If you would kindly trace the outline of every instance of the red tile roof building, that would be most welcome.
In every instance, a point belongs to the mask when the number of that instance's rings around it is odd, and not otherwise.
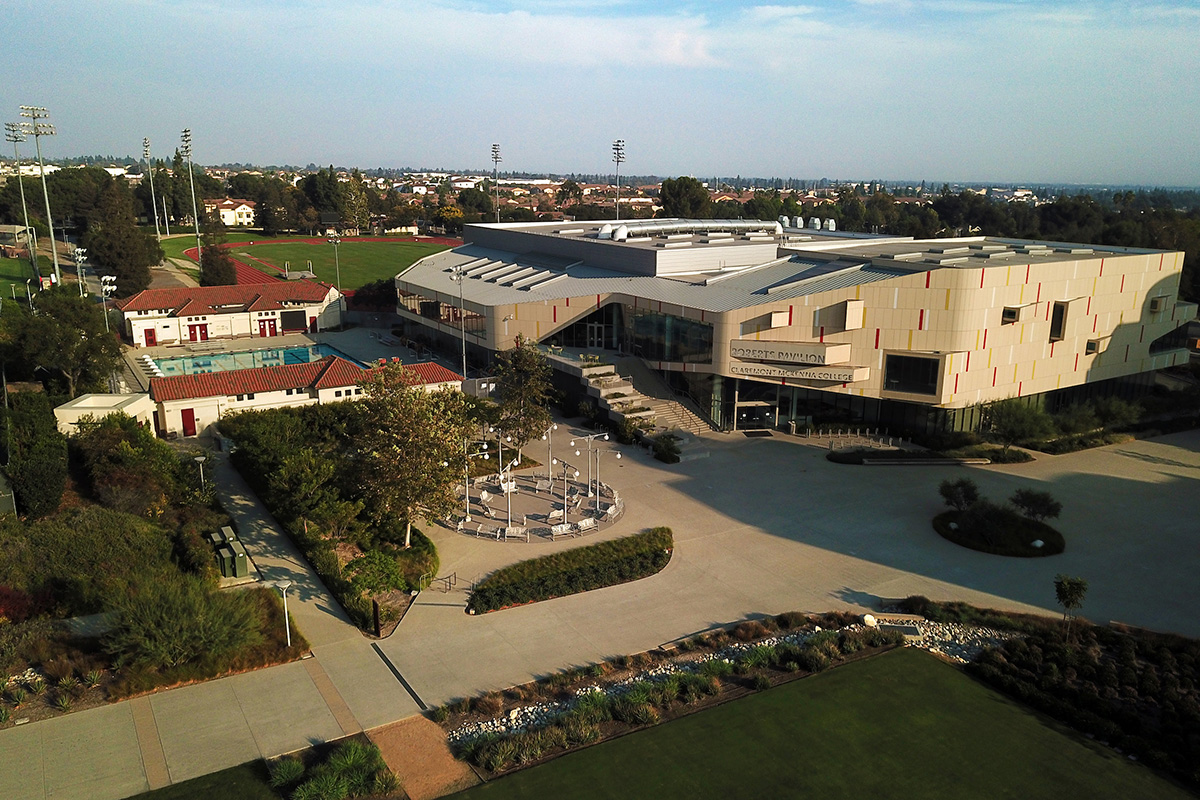
[[[340,294],[331,285],[312,280],[295,280],[249,285],[147,289],[115,303],[124,318],[125,334],[135,346],[151,346],[225,338],[252,337],[271,337],[294,332],[312,332],[341,326]]]

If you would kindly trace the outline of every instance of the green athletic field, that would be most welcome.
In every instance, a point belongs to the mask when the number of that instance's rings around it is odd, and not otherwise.
[[[920,650],[903,649],[795,682],[559,758],[454,796],[460,800],[639,798],[702,800],[709,798],[1007,798],[1061,800],[1068,797],[1175,800],[1195,797],[1147,769],[1014,703]]]
[[[373,281],[392,278],[421,258],[448,249],[446,245],[425,242],[387,241],[361,241],[347,240],[338,246],[342,289],[353,290]],[[260,259],[281,269],[289,262],[291,270],[306,270],[310,261],[318,279],[336,284],[337,276],[333,246],[322,240],[318,243],[295,242],[263,243],[256,240],[254,246],[229,248],[233,257],[268,273],[273,271],[253,259]]]

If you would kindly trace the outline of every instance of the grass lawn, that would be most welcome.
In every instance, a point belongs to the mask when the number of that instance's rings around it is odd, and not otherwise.
[[[25,258],[0,258],[0,291],[7,299],[12,299],[10,285],[15,285],[17,296],[22,299],[26,290],[26,285],[25,281],[33,276],[33,272],[29,260]],[[53,264],[49,257],[39,255],[39,263],[42,267],[42,274],[53,274]]]
[[[342,288],[352,290],[374,281],[395,276],[423,257],[448,249],[446,245],[423,242],[404,242],[356,241],[351,239],[343,241],[339,248],[339,254]],[[309,260],[318,278],[329,283],[336,283],[337,277],[333,247],[322,240],[319,244],[292,242],[273,243],[268,240],[255,240],[255,246],[242,248],[235,246],[229,250],[235,258],[270,273],[270,269],[247,257],[252,256],[283,269],[285,262],[290,262],[290,269],[306,270]]]
[[[161,245],[167,258],[185,258],[183,251],[196,246],[196,240],[194,232],[190,227],[184,231],[174,230],[171,238],[162,240]],[[257,239],[262,237],[261,232],[234,230],[227,230],[225,234],[226,241],[230,243]]]
[[[279,800],[280,795],[269,787],[266,767],[261,760],[248,763],[135,796],[132,800],[226,800]]]
[[[575,799],[653,797],[657,800],[748,797],[927,798],[1001,797],[1056,800],[1066,797],[1111,798],[1195,798],[1154,773],[1014,703],[926,653],[905,648],[775,688],[559,758],[457,795],[459,800],[568,797]]]

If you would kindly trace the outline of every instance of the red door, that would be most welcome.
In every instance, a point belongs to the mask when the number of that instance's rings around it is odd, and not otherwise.
[[[318,332],[317,321],[317,317],[310,317],[309,322],[309,328],[310,332],[314,333]]]
[[[262,319],[258,321],[259,333],[260,337],[274,336],[277,335],[277,324],[275,319]]]
[[[275,319],[269,319],[268,324],[269,336],[277,336],[277,323]]]
[[[148,347],[156,346],[156,330],[152,327],[144,329],[145,345]]]
[[[196,424],[194,410],[189,408],[181,410],[183,436],[192,436],[196,435]]]
[[[199,330],[200,341],[208,341],[208,328],[207,324],[203,324],[198,326]]]
[[[189,341],[195,342],[199,340],[199,334],[198,329],[201,327],[197,325],[188,325]]]

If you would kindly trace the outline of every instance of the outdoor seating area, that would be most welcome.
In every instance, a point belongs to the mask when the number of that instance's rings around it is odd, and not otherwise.
[[[462,505],[457,514],[443,523],[465,535],[499,541],[532,542],[584,536],[616,521],[625,508],[619,494],[609,485],[600,482],[597,496],[595,485],[590,498],[586,480],[572,479],[565,483],[561,477],[547,477],[543,474],[514,474],[503,483],[495,473],[471,479],[466,496],[461,483],[456,489]]]

